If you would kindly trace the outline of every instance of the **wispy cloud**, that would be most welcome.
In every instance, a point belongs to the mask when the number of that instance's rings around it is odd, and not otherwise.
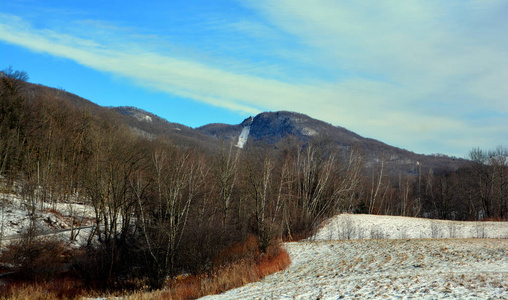
[[[43,52],[73,60],[88,67],[130,78],[138,84],[219,106],[248,113],[257,113],[262,109],[288,109],[292,107],[306,111],[316,111],[315,104],[320,103],[326,105],[334,98],[341,97],[342,92],[336,92],[333,86],[298,85],[294,85],[273,79],[240,74],[209,66],[205,64],[139,49],[134,52],[126,51],[126,44],[119,47],[104,42],[81,38],[48,30],[38,30],[31,27],[18,18],[10,16],[5,16],[1,19],[10,21],[0,25],[1,40],[22,46],[34,51]],[[346,93],[353,93],[354,87],[351,87]],[[349,94],[342,96],[350,98]],[[115,35],[116,31],[110,34]]]
[[[480,109],[484,114],[484,123],[496,113],[508,114],[508,87],[503,83],[508,81],[508,40],[501,38],[508,27],[506,16],[508,9],[507,1],[376,1],[288,1],[256,1],[249,4],[265,15],[270,21],[316,49],[314,59],[335,69],[338,74],[342,72],[355,75],[358,89],[363,91],[354,94],[361,97],[353,107],[359,109],[353,114],[358,117],[365,113],[373,114],[364,126],[357,127],[366,132],[365,128],[373,124],[386,124],[377,130],[368,130],[403,145],[405,139],[412,140],[415,135],[422,141],[451,140],[458,136],[472,146],[486,131],[493,130],[468,119]],[[499,143],[508,137],[507,130],[497,130]],[[439,110],[417,111],[416,107],[439,107]],[[497,128],[506,128],[507,120],[498,119]],[[340,91],[347,85],[339,81],[336,87]],[[334,101],[338,106],[353,98]],[[373,80],[380,88],[371,90]]]
[[[82,20],[65,29],[39,29],[12,15],[2,15],[0,19],[0,40],[36,51],[70,59],[88,67],[131,79],[134,84],[247,114],[254,114],[264,110],[295,110],[386,142],[421,152],[443,152],[459,155],[481,142],[490,146],[507,138],[508,118],[508,89],[504,83],[508,81],[508,44],[502,34],[508,23],[499,11],[508,11],[504,1],[452,1],[444,3],[440,1],[335,1],[327,0],[305,1],[259,1],[249,2],[248,7],[257,11],[262,18],[213,22],[212,32],[221,32],[219,39],[221,46],[210,51],[189,45],[172,43],[171,37],[138,34],[135,29],[118,27],[99,20]],[[482,110],[481,117],[475,113]]]
[[[272,21],[289,32],[299,36],[309,44],[315,47],[329,64],[333,64],[338,71],[347,71],[364,77],[380,77],[382,81],[393,82],[408,89],[413,93],[433,93],[450,88],[455,92],[460,92],[454,83],[471,84],[489,76],[506,79],[507,54],[508,44],[501,36],[498,27],[506,27],[508,23],[504,15],[497,20],[491,20],[493,13],[508,6],[505,1],[476,2],[472,1],[452,1],[448,2],[436,1],[340,1],[320,0],[322,1],[280,1],[274,2],[256,1],[256,7],[267,15]],[[494,93],[494,99],[503,87],[498,85],[497,89],[483,89],[483,93],[477,96],[488,98]],[[460,19],[465,14],[464,18],[471,18],[465,22]],[[468,94],[467,85],[462,89]],[[495,24],[484,25],[488,21]]]

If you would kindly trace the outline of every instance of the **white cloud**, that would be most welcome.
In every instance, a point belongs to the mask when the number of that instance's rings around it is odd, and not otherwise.
[[[175,58],[161,54],[139,51],[132,53],[124,51],[125,46],[117,50],[114,45],[103,44],[99,42],[58,33],[50,30],[36,30],[23,23],[18,19],[12,18],[10,24],[0,24],[0,31],[2,40],[40,52],[44,52],[74,60],[79,63],[92,68],[130,78],[137,83],[159,90],[205,102],[210,104],[248,113],[258,113],[261,109],[289,109],[293,108],[303,111],[315,111],[316,104],[323,104],[330,103],[333,99],[344,95],[335,91],[333,86],[294,85],[272,79],[234,73],[217,68],[211,67],[199,62]],[[350,87],[346,94],[354,93],[354,87]],[[353,99],[352,95],[345,95]]]
[[[258,1],[258,8],[269,16],[270,20],[286,30],[297,35],[324,54],[328,64],[335,64],[337,71],[345,70],[354,72],[363,76],[381,76],[385,79],[406,87],[414,92],[424,93],[428,89],[446,89],[448,82],[453,80],[472,81],[487,71],[499,72],[506,69],[507,59],[507,46],[496,28],[491,27],[475,28],[475,23],[480,23],[491,16],[484,11],[496,11],[502,2],[491,1],[483,5],[483,15],[472,13],[472,24],[463,24],[457,20],[462,12],[455,6],[465,6],[468,11],[477,8],[463,1],[458,2],[414,1],[337,1],[322,0],[320,1],[286,1],[268,2]],[[484,91],[486,98],[491,91]],[[476,32],[468,31],[474,27]]]
[[[33,50],[71,59],[85,66],[129,78],[136,84],[210,104],[249,114],[255,114],[264,110],[293,110],[342,126],[364,135],[419,152],[442,152],[460,155],[459,148],[469,145],[462,153],[477,144],[487,131],[492,132],[492,137],[482,141],[490,147],[506,136],[507,120],[500,117],[497,124],[484,125],[467,119],[477,109],[508,114],[507,88],[504,83],[508,81],[507,42],[499,35],[502,31],[486,22],[503,2],[495,1],[484,2],[398,1],[258,1],[248,4],[269,19],[270,24],[260,24],[258,20],[236,20],[229,24],[223,22],[218,25],[233,36],[244,33],[256,39],[272,41],[261,45],[263,53],[272,52],[288,61],[283,65],[270,61],[242,61],[242,57],[232,57],[231,62],[202,55],[207,51],[199,48],[194,52],[172,45],[163,37],[136,36],[133,32],[95,21],[77,22],[67,32],[34,29],[17,17],[2,15],[0,19],[0,40]],[[274,43],[285,31],[304,47],[286,48],[287,44]],[[85,34],[88,26],[100,27],[100,34]],[[326,70],[328,74],[297,72],[297,70]],[[160,46],[146,46],[145,40],[154,40]],[[499,15],[500,28],[506,28],[507,23]],[[426,106],[439,108],[432,110],[417,110]],[[248,46],[248,41],[231,44]],[[251,54],[256,52],[257,45],[252,45]],[[438,107],[447,107],[451,111],[444,111]],[[437,145],[443,141],[450,145]]]
[[[508,27],[508,20],[505,13],[508,9],[507,1],[333,1],[329,0],[309,1],[287,1],[256,1],[249,4],[262,13],[273,23],[315,48],[315,60],[334,68],[338,74],[344,72],[357,75],[355,92],[345,99],[356,99],[354,105],[350,105],[351,118],[359,119],[366,114],[369,119],[362,125],[352,120],[347,124],[360,132],[400,145],[412,145],[416,136],[423,141],[451,140],[458,137],[473,147],[479,141],[478,137],[492,129],[472,121],[468,118],[478,111],[508,114],[507,87],[503,82],[508,82],[508,40],[501,38]],[[496,139],[489,139],[486,147],[491,147],[493,143],[503,143],[507,135],[505,129],[500,129]],[[443,107],[436,115],[416,109],[422,106]],[[350,91],[348,83],[340,82],[335,86],[338,92]],[[497,128],[506,128],[508,120],[501,120]],[[336,99],[334,103],[341,106],[345,104],[343,99]],[[373,89],[373,80],[379,88]],[[428,153],[429,148],[419,148]]]

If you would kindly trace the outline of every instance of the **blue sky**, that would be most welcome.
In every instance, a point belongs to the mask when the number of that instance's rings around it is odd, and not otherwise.
[[[128,105],[145,109],[171,121],[194,127],[216,122],[235,124],[262,111],[286,110],[299,112],[389,144],[420,153],[441,153],[463,157],[474,147],[486,149],[508,145],[508,1],[485,0],[413,1],[254,0],[250,1],[54,1],[13,0],[1,2],[0,10],[0,70],[9,67],[27,71],[32,82],[64,89],[104,106]]]

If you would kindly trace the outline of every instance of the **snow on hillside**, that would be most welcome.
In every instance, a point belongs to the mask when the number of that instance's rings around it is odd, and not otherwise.
[[[267,277],[261,281],[219,295],[204,297],[203,299],[380,299],[508,299],[508,222],[456,222],[385,216],[361,215],[340,215],[326,222],[315,236],[305,241],[286,243],[285,246],[291,256],[292,264],[285,270]],[[487,237],[501,237],[504,239],[477,239],[476,236]],[[443,239],[448,236],[454,236],[463,238]],[[346,240],[359,237],[364,239],[358,240]]]
[[[408,217],[356,214],[341,214],[327,221],[317,232],[312,238],[316,240],[368,239],[397,239],[438,238],[495,238],[508,239],[508,222],[466,222],[438,220]]]
[[[286,270],[268,276],[261,281],[219,295],[204,297],[203,299],[377,299],[508,299],[508,222],[459,222],[390,216],[342,214],[328,220],[319,228],[314,236],[304,241],[284,244],[293,261]],[[61,231],[68,229],[73,219],[81,222],[85,227],[93,215],[92,207],[76,203],[46,205],[36,212],[37,226],[42,234],[52,233],[69,234]],[[1,220],[4,241],[17,237],[29,223],[29,205],[18,196],[11,194],[0,194]]]
[[[236,147],[243,149],[244,146],[248,139],[248,138],[250,131],[250,126],[244,126],[242,130],[240,135],[239,136],[238,141],[236,145]]]
[[[92,218],[94,214],[92,207],[78,203],[55,203],[53,204],[45,204],[41,207],[36,207],[35,214],[35,226],[39,233],[43,235],[51,233],[67,232],[71,227],[73,221],[75,226],[85,227],[91,224]],[[29,209],[30,205],[18,195],[10,194],[0,194],[0,235],[2,240],[9,240],[19,238],[26,230],[29,226],[31,213]]]

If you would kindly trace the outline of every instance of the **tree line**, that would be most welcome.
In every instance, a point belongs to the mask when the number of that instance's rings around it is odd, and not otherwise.
[[[211,154],[201,149],[176,145],[164,135],[149,139],[138,135],[120,121],[115,113],[110,111],[92,112],[77,107],[50,91],[28,95],[25,91],[27,83],[2,75],[0,113],[0,169],[5,183],[21,195],[35,225],[36,211],[59,203],[74,202],[87,203],[94,208],[94,226],[82,251],[88,254],[81,265],[81,273],[91,281],[109,283],[127,275],[147,277],[153,287],[161,286],[166,277],[186,272],[193,273],[206,271],[230,262],[220,256],[227,247],[252,235],[256,236],[260,252],[266,252],[270,245],[282,238],[294,238],[304,235],[326,217],[344,209],[343,205],[350,205],[361,172],[360,155],[351,155],[349,160],[340,159],[338,155],[325,153],[320,147],[288,142],[283,151],[262,147],[245,150],[236,148],[232,143],[224,142],[219,153]],[[78,228],[83,217],[76,213],[73,224]],[[29,240],[35,240],[37,234],[34,229],[29,235]],[[72,239],[79,233],[77,229],[70,234]]]
[[[468,155],[469,161],[456,169],[430,169],[419,163],[416,164],[414,173],[410,175],[385,175],[382,163],[370,170],[371,175],[364,183],[361,191],[364,195],[359,197],[359,201],[356,212],[429,218],[468,221],[497,220],[508,220],[508,148],[498,147],[492,150],[472,149]]]
[[[327,217],[344,212],[397,215],[462,220],[507,219],[508,198],[507,150],[502,148],[486,152],[475,148],[471,153],[471,163],[457,170],[430,170],[419,164],[417,175],[387,175],[382,158],[377,166],[367,168],[361,151],[353,147],[346,151],[317,142],[302,143],[289,137],[275,146],[255,146],[239,149],[224,140],[218,154],[176,144],[164,136],[148,138],[136,134],[120,120],[114,112],[105,110],[93,112],[76,106],[49,90],[34,94],[24,92],[28,84],[17,78],[2,76],[0,92],[0,172],[5,182],[20,194],[35,218],[37,210],[58,203],[78,202],[87,203],[94,208],[94,226],[82,250],[84,255],[75,265],[90,282],[110,284],[130,276],[147,278],[153,287],[160,287],[168,276],[209,271],[234,259],[220,254],[229,246],[255,235],[260,252],[265,252],[276,240],[306,237]],[[82,216],[75,212],[71,239],[76,237]],[[30,232],[29,239],[34,239],[37,232]]]

